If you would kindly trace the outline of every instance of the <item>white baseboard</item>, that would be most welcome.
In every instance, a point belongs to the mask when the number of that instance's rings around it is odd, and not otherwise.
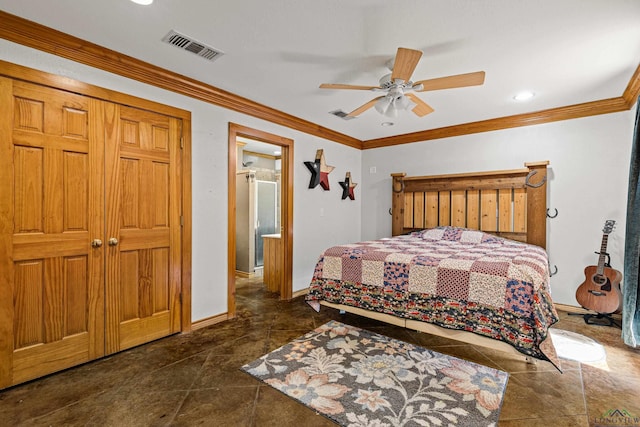
[[[307,288],[302,289],[297,291],[292,294],[292,299],[297,297],[302,296],[307,294],[309,290],[308,286]]]
[[[558,310],[567,312],[571,313],[586,314],[594,314],[595,312],[585,309],[582,307],[564,304],[554,303],[555,308]],[[615,318],[621,318],[621,313],[614,313],[610,315]]]
[[[199,320],[192,323],[192,330],[195,330],[214,325],[221,322],[228,320],[228,313],[222,313],[220,314]],[[590,311],[578,306],[554,303],[555,308],[560,311],[584,314],[594,314]],[[309,288],[305,288],[292,293],[292,299],[308,294]],[[622,316],[618,313],[615,313],[611,316],[618,318]]]
[[[192,330],[196,330],[217,324],[222,322],[228,320],[228,313],[223,313],[217,315],[198,320],[192,323]]]

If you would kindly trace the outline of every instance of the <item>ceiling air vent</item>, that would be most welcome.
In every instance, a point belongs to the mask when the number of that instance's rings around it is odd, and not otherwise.
[[[349,116],[348,113],[347,113],[340,109],[341,110],[337,110],[331,111],[328,113],[334,115],[337,117],[341,118],[345,120],[349,120],[357,118],[354,116]]]
[[[187,51],[191,52],[208,60],[212,61],[223,55],[225,53],[195,40],[194,39],[179,33],[172,29],[168,34],[163,37],[162,41],[170,44]]]

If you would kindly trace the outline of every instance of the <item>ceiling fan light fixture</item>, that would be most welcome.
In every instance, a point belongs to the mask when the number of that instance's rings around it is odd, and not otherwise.
[[[407,110],[411,105],[415,106],[415,102],[414,104],[409,98],[405,96],[400,96],[402,97],[398,97],[395,101],[395,105],[397,109]]]
[[[391,94],[379,99],[374,106],[377,112],[381,114],[391,118],[397,118],[399,110],[407,110],[412,109],[417,105],[410,99],[402,94]]]
[[[386,96],[381,98],[375,103],[374,108],[381,114],[386,115],[387,111],[390,109],[393,99],[392,97]]]
[[[391,118],[397,118],[398,116],[398,112],[399,110],[397,105],[396,104],[395,99],[392,99],[384,113],[385,116]]]

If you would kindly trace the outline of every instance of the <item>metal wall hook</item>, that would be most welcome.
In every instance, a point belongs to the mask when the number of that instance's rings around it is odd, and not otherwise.
[[[549,265],[550,274],[548,275],[551,277],[557,274],[558,273],[558,269],[556,265],[552,266],[554,267],[554,271],[552,273],[551,270],[551,266]]]
[[[392,208],[389,208],[389,215],[393,215],[392,210]]]
[[[530,179],[536,174],[539,172],[536,170],[531,170],[528,174],[525,181],[526,185],[533,188],[537,188],[540,187],[545,184],[547,178],[546,174],[543,178],[539,183],[535,184],[530,183]]]
[[[549,210],[551,209],[547,208],[546,215],[549,218],[556,218],[558,216],[558,212],[557,208],[554,208],[555,214],[553,215],[549,215]]]

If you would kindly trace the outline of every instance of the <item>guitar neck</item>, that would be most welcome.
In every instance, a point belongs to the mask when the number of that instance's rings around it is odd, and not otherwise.
[[[598,264],[596,272],[597,275],[603,275],[604,273],[605,261],[605,257],[608,241],[608,234],[603,234]]]

